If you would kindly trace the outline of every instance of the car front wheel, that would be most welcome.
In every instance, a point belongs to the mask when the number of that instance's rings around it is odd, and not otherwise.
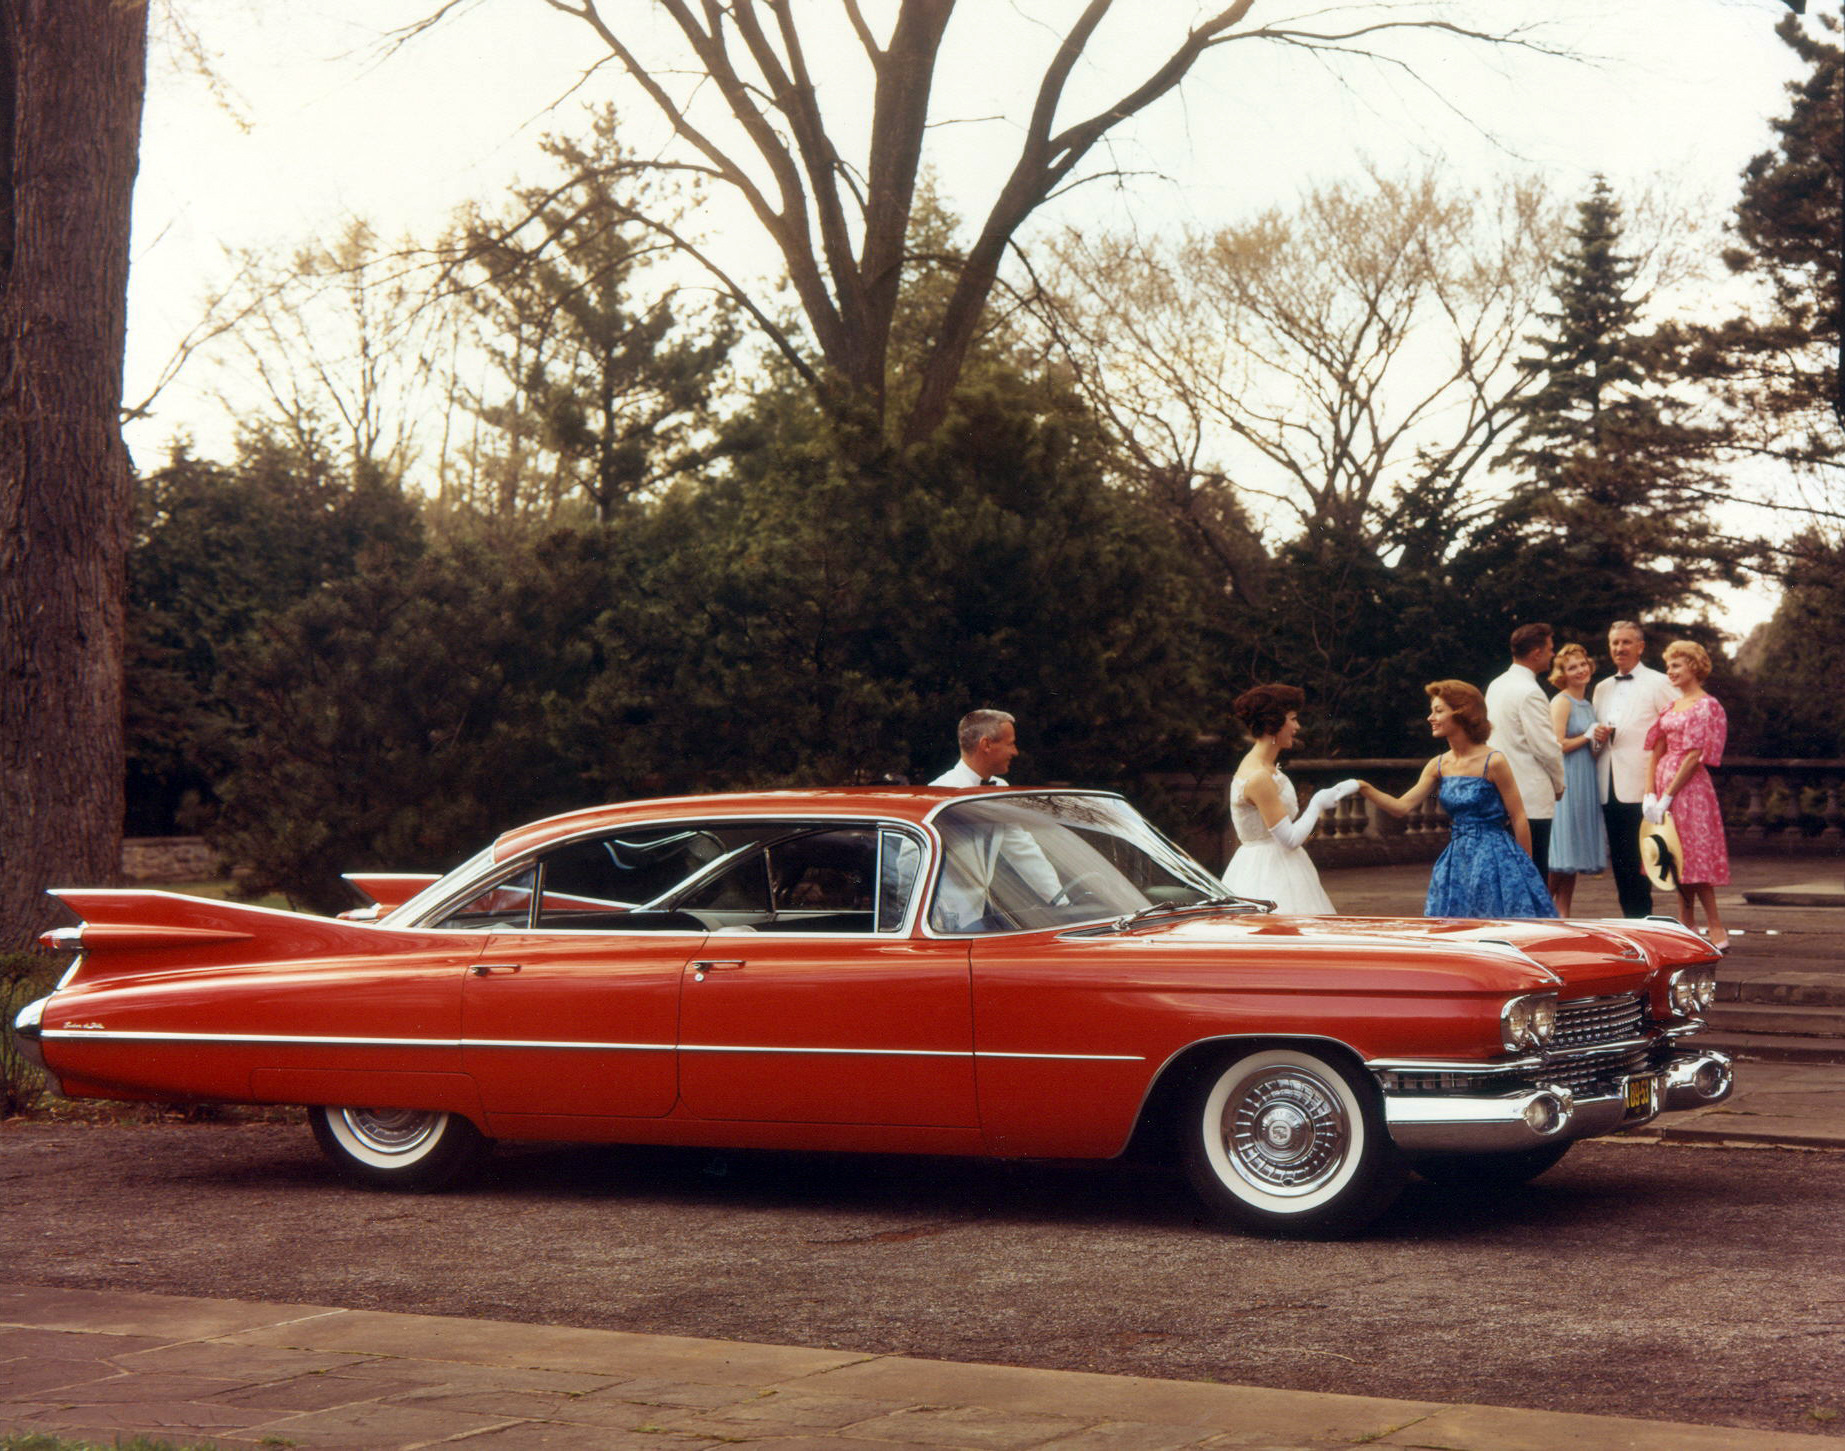
[[[1360,1230],[1392,1203],[1401,1188],[1407,1171],[1385,1128],[1377,1090],[1356,1069],[1333,1057],[1297,1048],[1270,1048],[1219,1061],[1201,1076],[1189,1098],[1182,1127],[1184,1162],[1193,1187],[1209,1208],[1232,1223],[1270,1233],[1334,1237]]]
[[[345,1176],[377,1186],[416,1191],[434,1190],[453,1182],[481,1160],[490,1142],[462,1115],[436,1111],[368,1108],[311,1107],[309,1112],[312,1129],[322,1151]]]

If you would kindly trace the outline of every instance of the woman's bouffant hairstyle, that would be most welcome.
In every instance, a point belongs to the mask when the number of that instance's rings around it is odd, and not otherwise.
[[[1708,678],[1712,669],[1712,662],[1706,650],[1696,642],[1688,640],[1678,640],[1667,646],[1663,653],[1667,663],[1676,658],[1683,658],[1687,660],[1693,673],[1700,682]]]
[[[1588,660],[1593,666],[1594,658],[1583,645],[1569,642],[1558,649],[1548,676],[1549,683],[1560,689],[1565,687],[1568,669],[1577,659]]]
[[[1298,687],[1282,684],[1268,684],[1254,687],[1240,695],[1232,704],[1232,710],[1251,735],[1258,738],[1278,733],[1285,725],[1288,712],[1302,710],[1305,702],[1304,692]]]
[[[1492,727],[1487,715],[1483,695],[1477,688],[1467,682],[1456,680],[1443,680],[1430,683],[1424,688],[1429,697],[1442,699],[1454,713],[1458,722],[1476,744],[1484,743],[1490,738]]]

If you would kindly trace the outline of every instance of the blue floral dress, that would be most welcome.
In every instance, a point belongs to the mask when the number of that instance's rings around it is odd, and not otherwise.
[[[1425,916],[1454,918],[1557,917],[1556,909],[1530,856],[1519,845],[1509,829],[1509,817],[1497,786],[1486,775],[1439,777],[1439,802],[1451,819],[1451,840],[1434,865],[1425,906]]]

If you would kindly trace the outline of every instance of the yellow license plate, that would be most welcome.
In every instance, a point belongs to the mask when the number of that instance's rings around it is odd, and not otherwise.
[[[1628,1078],[1625,1096],[1625,1105],[1628,1116],[1651,1116],[1655,1110],[1657,1080],[1653,1075]]]

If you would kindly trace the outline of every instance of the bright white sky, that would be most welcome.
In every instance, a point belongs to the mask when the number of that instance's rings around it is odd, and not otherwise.
[[[438,0],[172,0],[172,8],[210,57],[221,100],[157,18],[137,195],[127,396],[143,397],[237,248],[293,249],[363,216],[384,236],[432,239],[458,204],[546,174],[535,145],[544,131],[568,128],[584,103],[618,96],[612,69],[582,78],[606,54],[585,27],[535,0],[478,0],[392,56],[381,54],[381,36],[434,10]],[[1403,53],[1418,73],[1357,60],[1335,66],[1270,45],[1232,45],[1205,57],[1182,90],[1121,129],[1107,161],[1140,175],[1124,190],[1110,183],[1077,190],[1043,214],[1044,225],[1111,225],[1132,214],[1143,229],[1229,222],[1371,161],[1390,169],[1435,160],[1472,180],[1511,170],[1544,172],[1567,194],[1581,193],[1599,170],[1625,195],[1663,182],[1701,203],[1715,222],[1730,208],[1740,167],[1768,144],[1796,66],[1773,32],[1783,0],[1546,0],[1539,4],[1475,2],[1453,12],[1487,25],[1496,14],[1545,15],[1544,40],[1592,59],[1573,62],[1424,37]],[[962,123],[932,130],[930,159],[951,202],[969,217],[981,216],[1012,158],[1018,122],[1057,20],[1076,12],[1075,0],[963,0],[950,29],[933,114]],[[1124,0],[1073,84],[1069,110],[1125,90],[1206,6],[1183,0]],[[137,458],[152,464],[175,432],[191,433],[207,455],[224,451],[230,423],[208,389],[223,380],[195,362],[128,436]],[[850,107],[862,56],[845,41],[812,59],[826,101]],[[1422,7],[1376,0],[1321,15],[1369,19]],[[1307,14],[1312,1],[1257,0],[1252,19]],[[744,270],[767,263],[747,227],[732,234]],[[638,101],[628,109],[644,141],[654,123]],[[610,14],[633,12],[643,0],[604,0]],[[832,0],[800,0],[822,16],[837,13]]]

